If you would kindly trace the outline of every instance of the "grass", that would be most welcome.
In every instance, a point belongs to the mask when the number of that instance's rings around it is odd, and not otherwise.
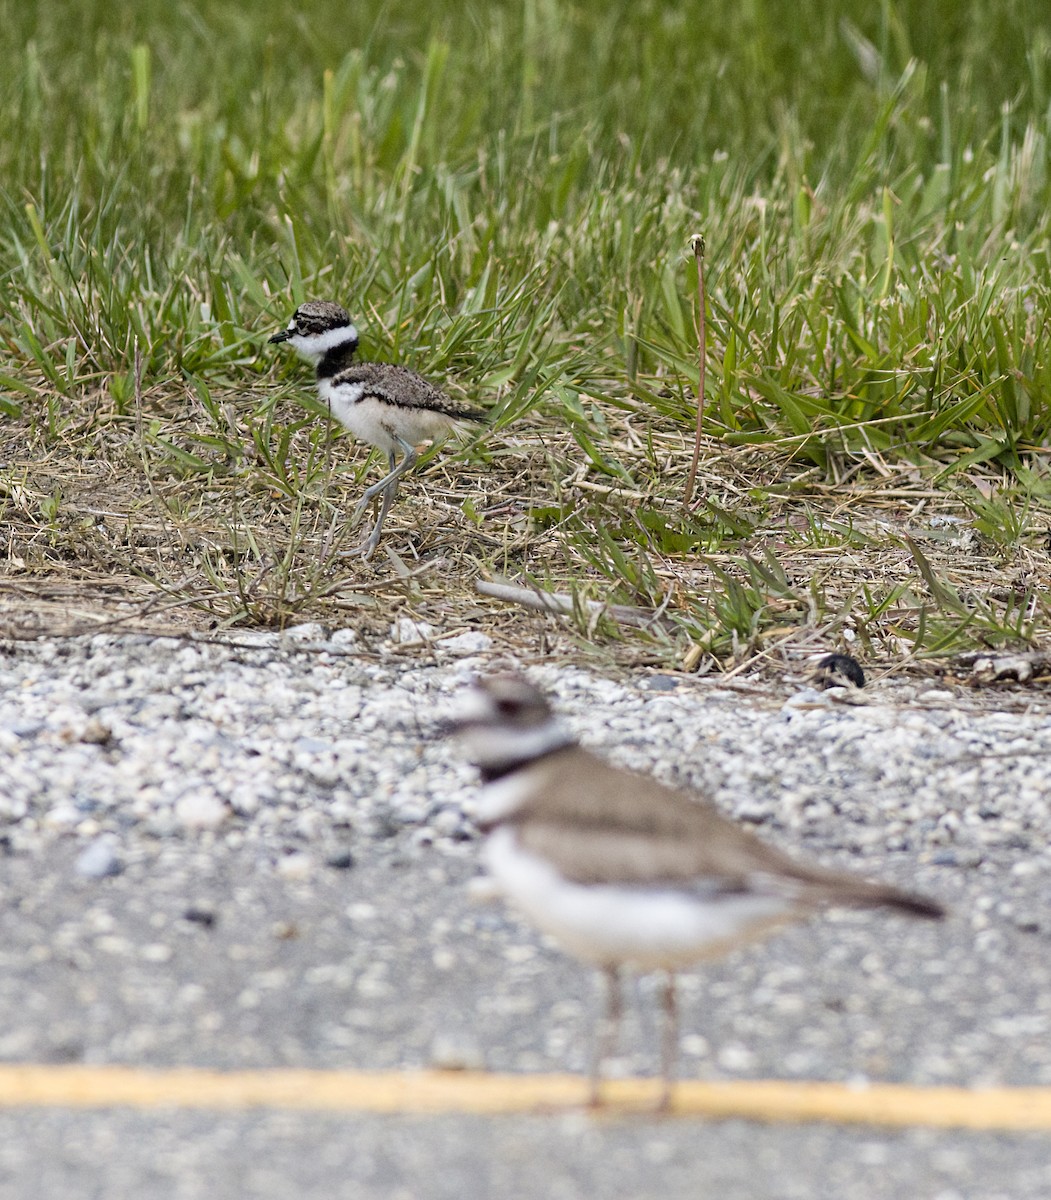
[[[120,8],[8,6],[0,31],[6,63],[0,106],[10,137],[0,145],[0,505],[9,549],[0,584],[11,604],[58,586],[116,587],[156,618],[280,626],[314,617],[383,632],[394,610],[503,629],[540,647],[551,618],[497,615],[471,593],[478,576],[507,575],[578,597],[579,618],[563,649],[697,670],[850,645],[880,662],[911,662],[981,645],[1031,645],[1046,625],[1051,434],[1051,18],[1037,1],[933,0],[920,11],[901,0],[804,0],[787,16],[763,0],[710,0],[701,16],[651,0],[609,4],[525,0],[489,5],[345,4],[156,6],[134,0]],[[360,320],[369,356],[407,362],[494,415],[492,435],[431,462],[405,485],[374,566],[340,556],[353,539],[342,520],[376,462],[333,430],[311,397],[307,372],[268,349],[265,336],[306,297],[339,297]],[[695,232],[706,236],[708,358],[698,503],[683,511],[697,386]],[[661,618],[640,632],[594,616],[589,599],[656,609]]]

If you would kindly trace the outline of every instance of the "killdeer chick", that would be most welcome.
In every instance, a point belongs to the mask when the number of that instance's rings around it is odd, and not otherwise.
[[[486,422],[486,413],[457,403],[419,374],[397,364],[354,361],[359,342],[358,332],[344,307],[329,301],[309,301],[296,309],[287,328],[268,338],[271,344],[286,342],[304,358],[316,364],[317,393],[335,418],[356,437],[387,453],[389,470],[381,480],[367,488],[353,515],[352,525],[358,522],[373,499],[382,495],[378,517],[369,537],[351,552],[369,558],[379,543],[382,526],[396,494],[401,477],[417,463],[419,443],[444,438],[465,422]]]
[[[606,1013],[596,1033],[590,1078],[590,1102],[598,1105],[603,1062],[614,1046],[621,1012],[620,975],[622,968],[665,972],[660,1107],[668,1107],[678,1047],[675,971],[759,939],[773,929],[833,906],[890,908],[912,916],[940,918],[942,906],[926,897],[791,858],[721,815],[711,804],[629,770],[613,767],[580,746],[558,722],[542,693],[520,677],[503,675],[478,681],[471,703],[451,725],[480,769],[484,785],[477,815],[487,839],[483,856],[499,890],[568,952],[598,967],[606,978]]]

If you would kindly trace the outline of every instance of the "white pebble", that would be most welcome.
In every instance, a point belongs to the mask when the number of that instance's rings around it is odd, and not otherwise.
[[[437,642],[437,646],[441,649],[459,656],[465,656],[483,653],[491,648],[493,644],[492,638],[480,631],[467,631],[460,634],[443,638]]]
[[[77,858],[75,866],[76,873],[84,877],[99,879],[119,875],[123,867],[110,837],[99,837],[88,845]]]
[[[406,617],[401,617],[391,625],[389,635],[391,641],[395,644],[403,645],[424,643],[431,640],[436,631],[436,627],[426,621],[416,621]]]
[[[310,878],[314,870],[314,862],[310,855],[296,852],[285,856],[277,860],[276,869],[277,874],[284,879],[291,881],[304,881]]]
[[[214,830],[221,826],[228,818],[230,814],[228,807],[217,798],[206,793],[194,793],[183,797],[176,803],[174,813],[177,820],[183,827],[193,830]]]

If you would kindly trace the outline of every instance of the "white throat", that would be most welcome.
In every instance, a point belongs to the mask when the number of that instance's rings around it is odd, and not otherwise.
[[[358,333],[354,324],[331,329],[317,335],[305,336],[294,333],[286,342],[300,355],[309,361],[318,362],[330,351],[346,345],[356,345],[358,341]]]
[[[460,736],[469,759],[483,770],[497,770],[511,764],[525,763],[573,743],[573,738],[555,719],[541,725],[526,729],[520,729],[504,726],[477,726],[467,728]]]

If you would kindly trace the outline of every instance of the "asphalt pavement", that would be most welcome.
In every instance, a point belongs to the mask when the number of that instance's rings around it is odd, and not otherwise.
[[[408,672],[402,662],[366,670],[349,655],[258,648],[316,698],[325,720],[288,702],[285,730],[303,756],[268,802],[255,808],[238,789],[270,740],[279,743],[262,685],[242,694],[221,670],[256,650],[201,661],[176,648],[113,643],[52,658],[25,647],[7,656],[0,726],[10,769],[0,875],[0,1061],[223,1068],[476,1069],[525,1073],[585,1070],[597,997],[593,979],[505,908],[475,897],[478,843],[470,822],[472,775],[434,735],[429,717],[463,685],[463,663]],[[1044,752],[1051,728],[1039,703],[1008,717],[968,701],[887,692],[878,715],[846,708],[782,710],[790,686],[771,699],[688,690],[665,682],[684,722],[712,721],[710,789],[728,810],[802,794],[791,763],[834,736],[914,736],[929,775],[939,764],[963,781],[945,802],[962,820],[948,841],[924,789],[910,785],[885,821],[868,780],[844,786],[831,813],[802,802],[772,822],[758,810],[744,814],[781,845],[930,892],[952,909],[945,923],[912,921],[881,912],[833,913],[683,977],[683,1077],[890,1080],[917,1085],[1051,1085],[1051,960]],[[559,1114],[481,1117],[14,1107],[0,1112],[0,1197],[363,1197],[764,1197],[1042,1200],[1051,1193],[1051,1137],[1040,1135]],[[561,700],[588,740],[625,743],[643,766],[669,757],[656,726],[672,711],[644,679],[611,682],[575,673]],[[194,754],[165,768],[215,780],[223,815],[176,793],[165,799],[137,753],[127,699],[143,688],[185,732]],[[651,979],[634,986],[615,1074],[648,1074],[656,1069],[656,991]],[[786,757],[768,780],[760,754],[749,796],[738,797],[736,729],[747,728]],[[976,768],[966,748],[982,728],[999,747]],[[223,734],[211,759],[193,739],[200,723]],[[801,762],[798,778],[815,780],[815,796],[836,795],[813,765]],[[335,732],[367,742],[375,759],[362,771],[362,746],[339,743]],[[60,704],[44,679],[66,680]],[[885,750],[888,795],[898,768]],[[110,853],[92,864],[84,854],[100,844]],[[216,708],[192,705],[209,688]],[[1001,796],[980,772],[1009,784]],[[253,659],[251,678],[274,678]],[[140,686],[132,660],[153,678]],[[134,760],[135,787],[120,773]],[[250,743],[243,767],[232,749]],[[1021,816],[1008,800],[1028,796]],[[422,703],[428,721],[407,716]]]

